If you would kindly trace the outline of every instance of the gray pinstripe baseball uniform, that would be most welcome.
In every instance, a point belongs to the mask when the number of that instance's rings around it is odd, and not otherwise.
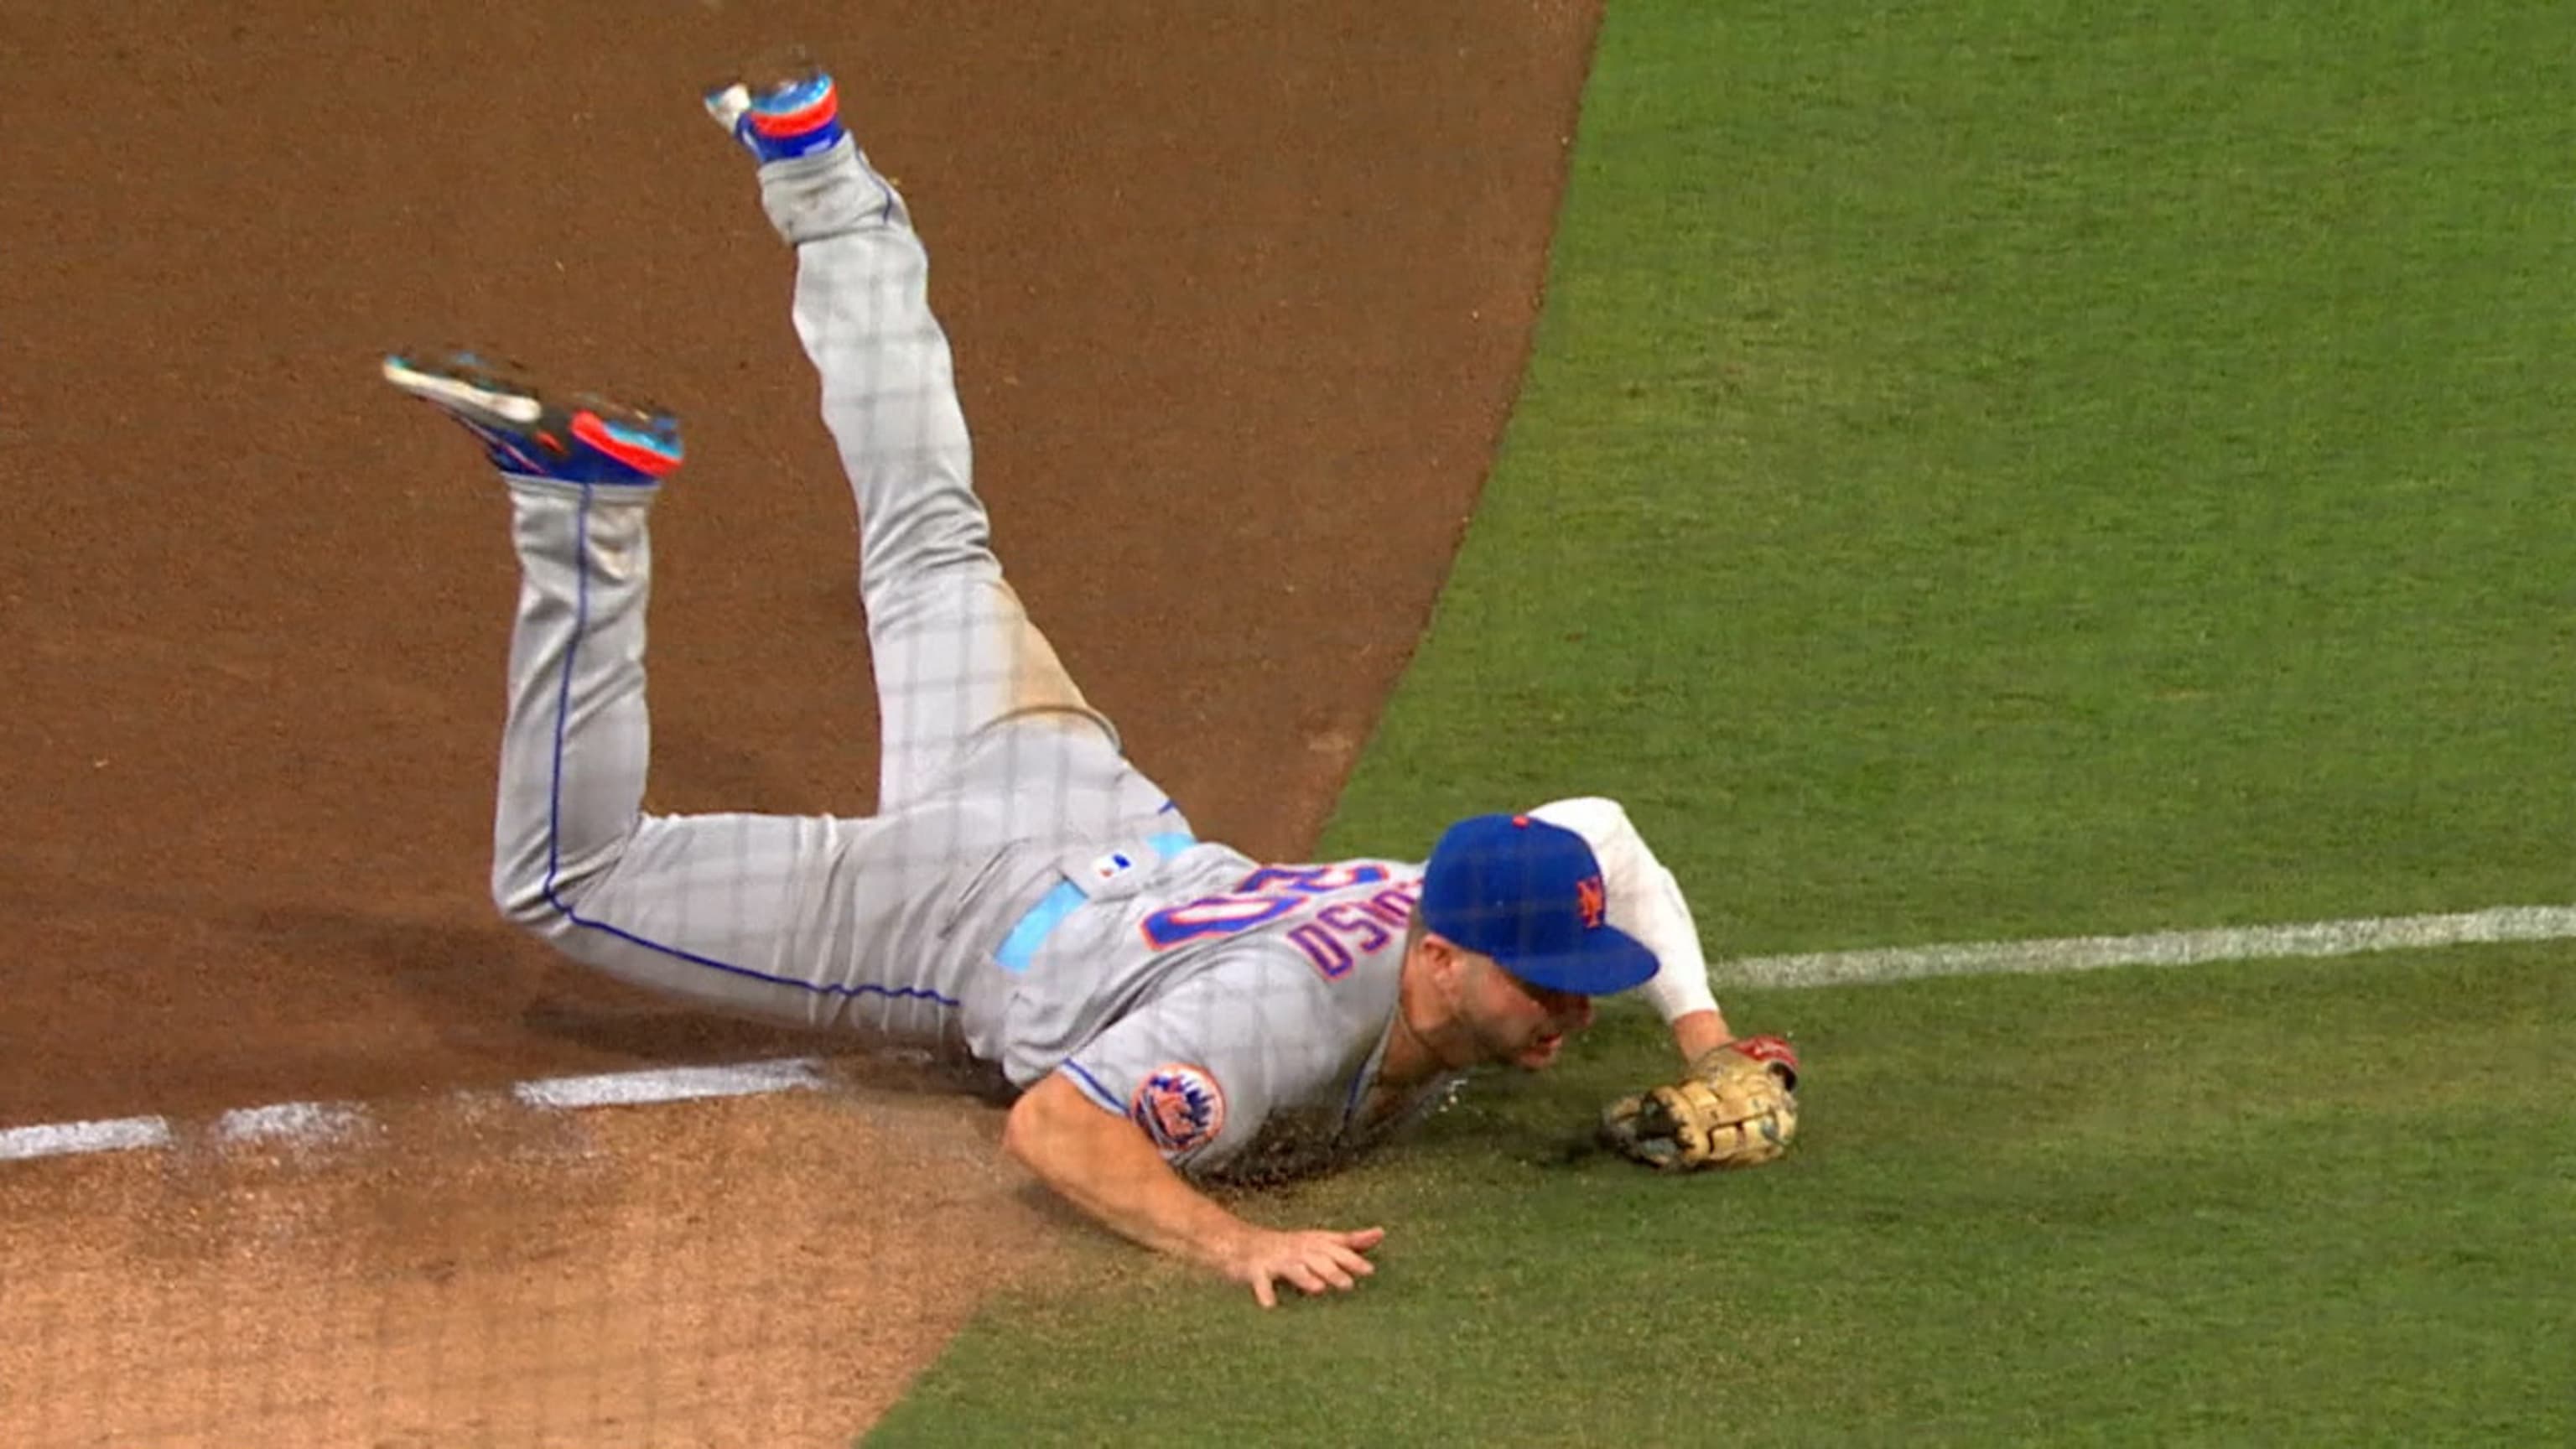
[[[1368,1091],[1393,1013],[1403,930],[1421,867],[1387,860],[1266,868],[1225,847],[1199,843],[1165,794],[1122,756],[1111,724],[1088,706],[1003,579],[970,478],[970,449],[946,340],[926,301],[927,260],[902,201],[846,141],[823,154],[763,167],[762,202],[797,257],[793,324],[821,381],[822,405],[862,521],[860,571],[884,734],[878,814],[864,818],[641,814],[649,747],[643,663],[652,493],[512,480],[515,539],[523,572],[495,826],[494,897],[510,917],[575,958],[636,984],[727,1012],[962,1046],[1024,1087],[1061,1068],[1103,1109],[1130,1115],[1177,1165],[1200,1172],[1255,1160],[1283,1168],[1368,1141],[1430,1095],[1374,1104]]]

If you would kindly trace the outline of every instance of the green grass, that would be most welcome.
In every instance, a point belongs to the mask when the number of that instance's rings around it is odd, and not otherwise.
[[[1450,815],[1559,792],[1602,791],[1626,798],[1731,952],[2396,913],[2567,897],[2576,789],[2576,301],[2576,13],[2551,5],[2479,5],[2471,22],[2389,2],[2252,7],[2205,1],[2177,6],[1618,4],[1589,91],[1538,350],[1501,462],[1426,646],[1346,797],[1331,844],[1394,849]]]
[[[1533,365],[1494,479],[1425,645],[1326,836],[1330,852],[1413,853],[1455,815],[1578,792],[1620,796],[1694,898],[1713,955],[2289,921],[2570,900],[2576,775],[2576,12],[2554,4],[1798,4],[1620,0],[1601,39]],[[1806,1139],[1759,1174],[1673,1182],[1563,1150],[1593,1108],[1667,1065],[1651,1022],[1621,1011],[1555,1075],[1488,1085],[1404,1150],[1347,1175],[1246,1203],[1265,1222],[1387,1223],[1384,1272],[1355,1298],[1262,1315],[1213,1282],[1105,1245],[1106,1285],[992,1308],[879,1431],[882,1443],[1915,1444],[2576,1442],[2576,946],[2548,944],[2353,959],[1724,995],[1740,1026],[1792,1031],[1810,1056]]]
[[[1410,1155],[1256,1203],[1270,1221],[1389,1224],[1381,1274],[1352,1297],[1262,1312],[1234,1292],[1160,1265],[1076,1301],[1027,1300],[987,1313],[869,1441],[876,1443],[1690,1444],[1739,1439],[1765,1443],[2567,1442],[2576,1432],[2576,1117],[2566,1106],[2576,1067],[2576,950],[2538,945],[2317,963],[1839,988],[1746,1003],[1794,1021],[1816,1067],[1804,1095],[1813,1128],[1789,1161],[1757,1173],[1675,1180],[1564,1151],[1566,1126],[1653,1056],[1652,1024],[1626,1013],[1564,1071],[1475,1096],[1442,1117]]]

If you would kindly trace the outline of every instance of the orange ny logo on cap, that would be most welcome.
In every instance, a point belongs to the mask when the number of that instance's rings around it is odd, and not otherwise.
[[[1606,921],[1606,890],[1602,877],[1594,876],[1582,879],[1577,884],[1577,907],[1583,926],[1588,929],[1600,928]]]

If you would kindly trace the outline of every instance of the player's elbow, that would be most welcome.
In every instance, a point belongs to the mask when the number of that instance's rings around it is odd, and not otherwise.
[[[1105,1110],[1058,1074],[1045,1079],[1019,1097],[1005,1116],[1000,1148],[1009,1158],[1058,1190],[1116,1156],[1123,1141],[1110,1140],[1121,1133],[1134,1134],[1134,1128],[1121,1117]]]
[[[1049,1078],[1018,1097],[1005,1117],[1000,1147],[1005,1155],[1044,1180],[1055,1180],[1064,1143],[1078,1125],[1065,1120],[1067,1089],[1059,1078]],[[1089,1112],[1088,1103],[1071,1104]]]
[[[1041,1130],[1037,1123],[1036,1092],[1021,1094],[1006,1114],[1000,1141],[1000,1148],[1004,1155],[1034,1172],[1038,1167],[1034,1157]]]

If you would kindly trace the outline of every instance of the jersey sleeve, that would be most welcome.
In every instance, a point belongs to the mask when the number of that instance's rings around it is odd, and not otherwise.
[[[1690,907],[1674,877],[1654,855],[1620,804],[1604,797],[1583,797],[1551,802],[1528,812],[1535,817],[1583,836],[1602,866],[1610,925],[1629,933],[1656,954],[1657,974],[1636,990],[1669,1022],[1693,1012],[1716,1009],[1703,947]]]
[[[1253,947],[1216,962],[1138,1005],[1065,1060],[1057,1070],[1097,1105],[1132,1120],[1174,1167],[1193,1174],[1220,1167],[1248,1147],[1275,1110],[1313,1099],[1330,1088],[1341,1054],[1308,1002],[1315,974],[1293,956],[1283,959],[1275,950]]]

